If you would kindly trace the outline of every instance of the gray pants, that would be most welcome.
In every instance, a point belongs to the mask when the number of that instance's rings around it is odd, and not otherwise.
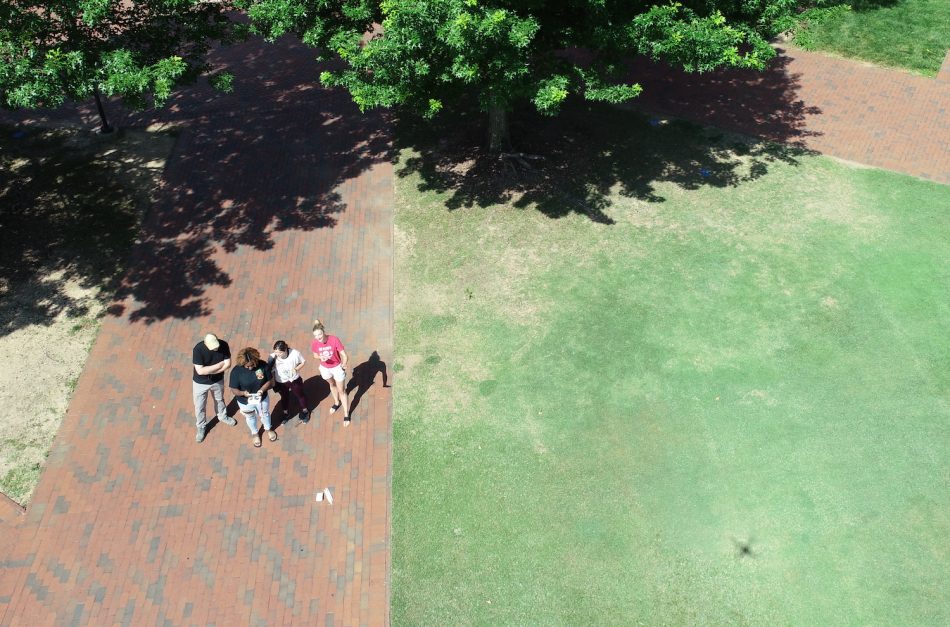
[[[193,397],[195,409],[196,425],[199,429],[207,424],[205,409],[208,395],[211,391],[215,404],[216,414],[219,421],[226,417],[226,405],[224,401],[224,386],[223,381],[210,384],[201,384],[193,381]]]

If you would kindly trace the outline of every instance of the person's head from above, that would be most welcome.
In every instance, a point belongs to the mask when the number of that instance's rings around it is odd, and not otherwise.
[[[324,326],[320,320],[316,318],[313,325],[313,335],[315,339],[321,342],[325,342],[327,335]]]
[[[252,347],[245,347],[238,354],[236,362],[237,366],[246,368],[253,371],[262,362],[259,351]]]
[[[274,343],[273,347],[274,353],[278,358],[282,359],[286,359],[289,354],[289,347],[287,343],[283,340],[279,340]]]
[[[208,349],[213,351],[218,349],[220,345],[219,339],[216,335],[212,333],[208,333],[204,338],[203,343]]]

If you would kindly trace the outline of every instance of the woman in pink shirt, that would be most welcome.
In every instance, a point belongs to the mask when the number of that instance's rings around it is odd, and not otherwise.
[[[342,405],[344,413],[343,425],[348,426],[350,422],[350,411],[349,400],[345,388],[345,370],[348,358],[342,343],[336,336],[328,335],[321,321],[317,318],[313,325],[313,339],[311,345],[312,352],[315,359],[319,360],[319,368],[322,378],[328,382],[334,403],[330,410],[331,414],[335,413]]]

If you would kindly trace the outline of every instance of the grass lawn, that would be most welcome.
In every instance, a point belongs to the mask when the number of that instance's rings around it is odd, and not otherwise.
[[[472,151],[444,152],[452,141],[403,136],[396,191],[396,372],[394,432],[392,617],[395,624],[668,624],[933,625],[950,623],[950,485],[950,187],[753,142],[680,123],[666,123],[611,109],[579,107],[532,135],[516,128],[527,152],[545,152],[546,174],[509,175]]]
[[[795,37],[795,43],[807,49],[826,51],[887,66],[901,67],[928,76],[936,76],[950,46],[950,3],[946,0],[920,0],[864,1],[858,0],[852,4],[853,10],[825,12],[826,18],[812,21]]]

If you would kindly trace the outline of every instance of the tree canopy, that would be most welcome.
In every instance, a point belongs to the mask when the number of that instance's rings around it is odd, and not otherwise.
[[[158,105],[167,100],[176,86],[192,81],[209,68],[206,56],[213,45],[235,39],[240,27],[228,18],[225,5],[219,2],[194,0],[8,0],[0,4],[0,105],[10,108],[57,107],[67,100],[83,100],[98,92],[121,97],[129,105],[138,108],[146,106],[150,98]],[[231,75],[220,74],[215,81],[218,87],[228,88]]]
[[[624,59],[638,53],[696,72],[723,67],[763,68],[774,53],[766,40],[788,16],[792,0],[693,0],[664,4],[633,0],[341,0],[237,0],[248,11],[254,28],[270,40],[291,31],[326,56],[338,55],[345,63],[339,69],[324,71],[320,79],[325,85],[346,87],[360,108],[403,106],[429,117],[463,99],[476,98],[492,122],[491,143],[496,149],[504,131],[504,113],[520,102],[531,102],[540,113],[555,114],[571,92],[592,101],[620,102],[637,96],[641,86],[624,80]]]

